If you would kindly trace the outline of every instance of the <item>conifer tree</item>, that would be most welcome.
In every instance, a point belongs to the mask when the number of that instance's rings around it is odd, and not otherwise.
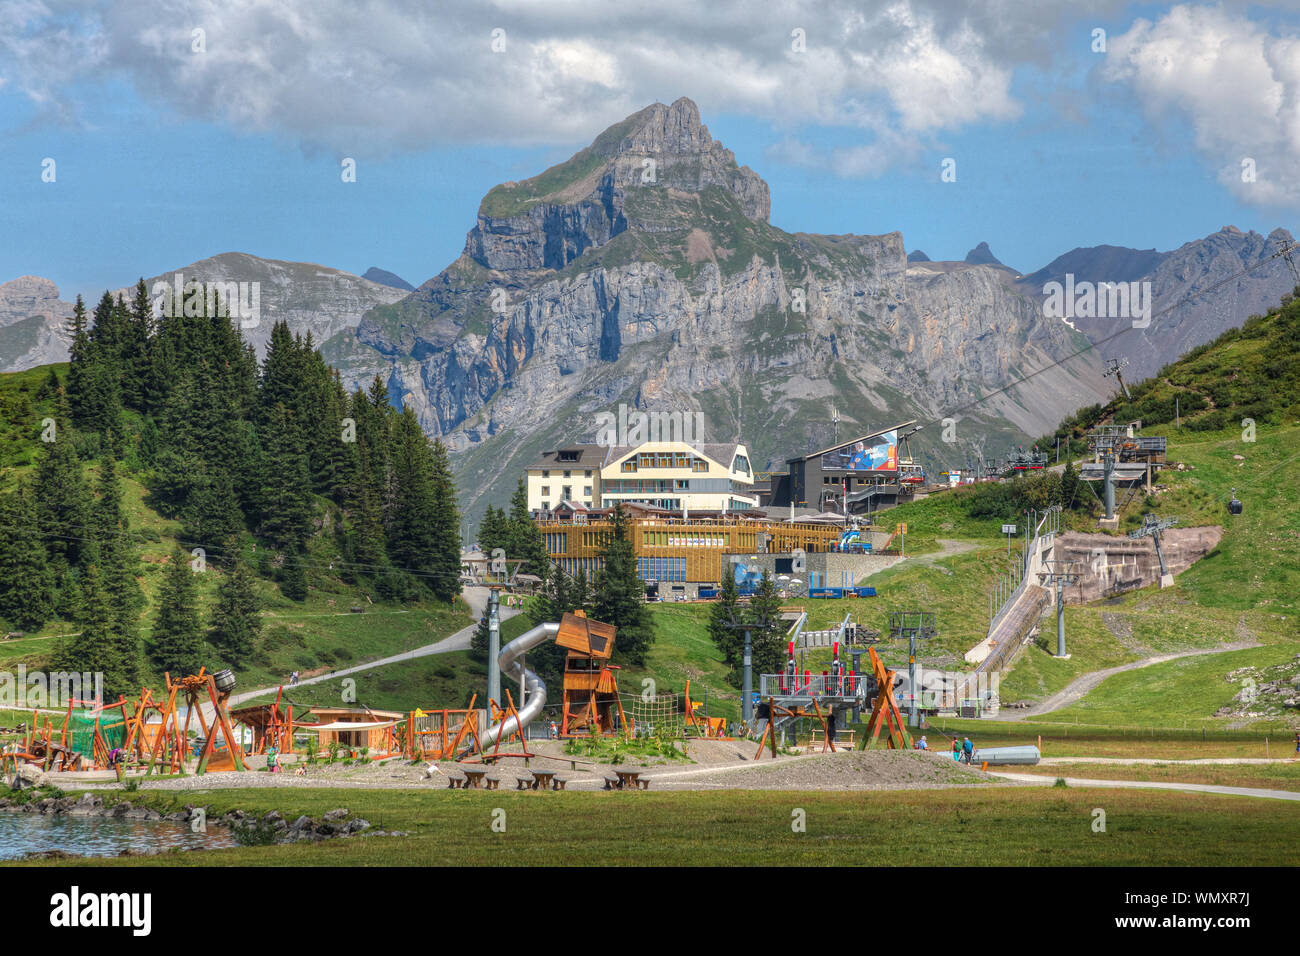
[[[114,621],[115,669],[113,684],[132,689],[138,684],[140,664],[139,620],[144,598],[138,580],[138,561],[128,535],[128,522],[121,503],[122,497],[115,459],[107,453],[101,460],[96,488],[98,496],[93,508],[93,525],[95,529],[101,584],[112,611]]]
[[[47,565],[46,551],[38,525],[30,488],[24,484],[15,492],[0,496],[0,618],[22,631],[37,631],[55,614],[55,577]]]
[[[67,641],[59,655],[59,670],[102,674],[103,688],[106,700],[137,689],[119,682],[117,637],[114,613],[103,587],[99,569],[93,565],[87,568],[80,590],[79,610],[76,620],[81,630]]]
[[[786,659],[786,648],[784,644],[785,629],[781,617],[781,599],[771,576],[765,568],[762,577],[750,602],[748,620],[753,626],[751,633],[752,659],[751,664],[754,674],[774,674],[780,672]]]
[[[722,654],[724,662],[733,668],[740,662],[743,651],[743,636],[739,630],[728,625],[741,621],[738,590],[733,573],[726,573],[722,577],[717,599],[710,607],[708,629],[709,636]]]
[[[628,528],[628,520],[620,507],[616,506],[613,516],[613,527],[602,553],[602,565],[596,576],[592,610],[596,619],[617,626],[616,654],[635,666],[643,665],[649,648],[654,640],[653,625],[644,600],[645,588],[637,573],[636,559]]]
[[[204,637],[197,604],[197,587],[187,553],[178,547],[173,553],[163,573],[163,580],[158,594],[159,608],[149,644],[150,654],[158,669],[170,672],[173,677],[195,674],[203,663],[204,649]]]
[[[218,589],[218,600],[212,611],[209,642],[222,653],[227,664],[233,666],[242,666],[253,652],[261,629],[260,604],[255,593],[253,576],[250,567],[241,559],[236,559],[230,571],[224,575]]]
[[[461,592],[460,571],[460,518],[455,487],[447,450],[440,439],[435,439],[430,450],[433,499],[432,552],[428,564],[434,576],[431,580],[432,591],[439,600],[450,602]]]
[[[300,549],[310,534],[313,510],[307,460],[295,435],[290,413],[283,404],[277,404],[268,421],[265,443],[265,469],[262,486],[264,492],[262,532],[275,547],[291,550]]]
[[[509,558],[522,560],[524,564],[520,566],[519,571],[543,577],[550,561],[541,533],[528,508],[526,483],[521,476],[512,497],[509,524],[509,541],[506,548]]]
[[[69,426],[67,404],[61,394],[57,400],[52,429],[42,435],[41,454],[38,460],[32,492],[35,498],[37,522],[46,536],[46,545],[53,571],[60,580],[68,569],[83,566],[88,552],[86,537],[88,492]]]
[[[286,554],[281,571],[281,593],[288,599],[299,602],[305,601],[308,595],[308,585],[305,566],[306,558],[305,554],[295,549]]]

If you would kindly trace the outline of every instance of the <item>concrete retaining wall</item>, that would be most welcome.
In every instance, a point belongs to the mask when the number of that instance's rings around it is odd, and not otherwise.
[[[1082,573],[1078,584],[1065,589],[1066,603],[1081,604],[1135,589],[1160,584],[1160,567],[1153,540],[1149,538],[1133,539],[1102,534],[1087,534],[1068,532],[1058,536],[1053,558],[1076,563]],[[1162,547],[1169,570],[1176,575],[1189,567],[1215,547],[1222,538],[1223,528],[1216,526],[1189,528],[1170,528],[1163,533]]]

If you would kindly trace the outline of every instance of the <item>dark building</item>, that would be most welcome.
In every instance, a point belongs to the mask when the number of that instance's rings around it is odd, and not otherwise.
[[[787,460],[788,473],[773,473],[770,478],[770,501],[760,501],[760,506],[774,510],[793,506],[821,511],[843,511],[845,496],[850,513],[868,513],[897,504],[900,498],[908,498],[924,478],[919,468],[906,457],[906,438],[916,422],[908,421],[892,427],[877,430],[825,449]]]

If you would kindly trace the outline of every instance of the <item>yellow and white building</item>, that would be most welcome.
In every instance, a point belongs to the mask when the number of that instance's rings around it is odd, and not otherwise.
[[[754,490],[754,475],[746,447],[740,443],[692,443],[677,441],[662,441],[622,447],[577,445],[546,452],[528,469],[527,480],[529,508],[535,513],[549,513],[567,503],[589,509],[611,508],[618,503],[640,503],[666,509],[693,512],[737,512],[756,508],[759,500]]]

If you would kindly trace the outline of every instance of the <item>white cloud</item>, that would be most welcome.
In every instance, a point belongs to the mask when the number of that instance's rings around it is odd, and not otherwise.
[[[404,0],[359,4],[349,0],[173,0],[125,4],[104,0],[16,0],[5,5],[0,81],[11,80],[44,109],[75,115],[77,82],[124,76],[150,101],[166,104],[180,114],[256,131],[272,130],[312,146],[349,151],[359,144],[397,148],[471,141],[518,144],[573,142],[655,100],[690,95],[707,113],[728,110],[759,116],[786,130],[826,123],[862,128],[874,144],[919,138],[974,122],[1010,120],[1018,110],[1009,92],[1010,70],[986,51],[979,31],[946,0],[792,0],[761,9],[748,0],[626,0],[610,5],[551,0],[544,4],[508,0],[476,5]],[[206,53],[191,52],[191,30],[205,30]],[[506,51],[492,52],[492,30],[505,29]],[[792,30],[805,31],[806,52],[792,50]]]
[[[1158,126],[1173,116],[1185,120],[1193,131],[1195,146],[1218,171],[1219,181],[1243,201],[1263,206],[1300,204],[1300,36],[1274,36],[1257,23],[1215,7],[1176,6],[1155,22],[1140,19],[1124,35],[1111,38],[1104,78],[1129,85],[1151,121]],[[1244,159],[1254,160],[1256,182],[1242,181]]]

